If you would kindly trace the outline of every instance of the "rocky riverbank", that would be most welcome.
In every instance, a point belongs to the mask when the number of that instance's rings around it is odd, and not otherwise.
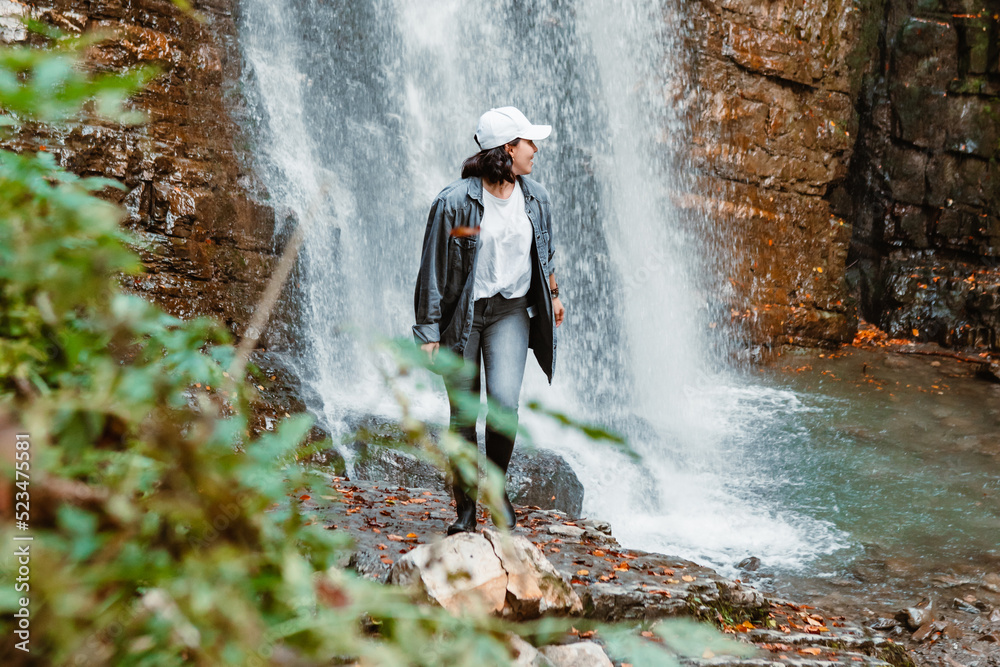
[[[679,558],[623,548],[613,537],[610,525],[586,519],[572,519],[562,512],[518,505],[518,525],[511,534],[522,552],[531,551],[530,560],[549,563],[564,584],[563,594],[579,601],[560,607],[558,612],[578,619],[580,629],[599,621],[630,623],[648,637],[650,624],[664,618],[693,617],[713,622],[728,633],[758,648],[755,658],[704,657],[695,663],[710,665],[761,665],[908,664],[905,651],[894,641],[854,620],[815,608],[767,596],[738,580],[725,578],[710,569]],[[445,553],[491,554],[502,539],[482,513],[480,534],[448,537],[444,534],[456,511],[449,497],[441,491],[332,477],[328,488],[312,488],[299,499],[308,515],[328,529],[348,532],[355,539],[354,553],[345,563],[362,575],[381,582],[421,579],[411,573],[417,563],[425,581],[448,579],[430,571],[448,562]],[[524,590],[533,588],[524,582],[526,567],[518,564],[520,594],[507,585],[507,594],[500,593],[498,612],[508,617],[531,618],[523,609],[539,609],[523,600]],[[482,570],[468,574],[468,581],[488,593],[498,576],[514,580],[510,561],[493,564],[481,556]],[[600,632],[581,631],[567,636],[565,642],[600,641]],[[600,655],[589,662],[562,662],[542,646],[542,652],[552,664],[600,665]],[[427,583],[424,590],[438,589]],[[499,573],[490,576],[490,566]]]
[[[843,617],[863,626],[862,636],[891,638],[911,651],[916,664],[995,667],[999,654],[1000,560],[990,555],[989,530],[955,525],[948,512],[979,513],[987,523],[994,494],[962,471],[977,461],[988,468],[1000,453],[1000,440],[996,436],[1000,391],[994,358],[975,350],[953,351],[911,340],[893,338],[866,326],[855,342],[836,351],[788,349],[754,374],[769,373],[799,397],[860,408],[814,414],[833,439],[811,444],[825,456],[864,460],[874,451],[880,452],[875,471],[843,471],[860,494],[876,493],[896,472],[882,467],[896,457],[905,463],[916,456],[933,474],[937,487],[907,474],[908,489],[874,501],[873,511],[840,505],[836,521],[850,533],[853,547],[818,567],[825,575],[813,577],[770,569],[769,564],[742,563],[736,576],[777,600],[787,599],[822,610],[823,618]],[[711,583],[724,579],[690,563],[681,571],[678,559],[628,550],[605,541],[610,527],[579,518],[583,492],[574,491],[580,484],[555,484],[530,497],[518,494],[521,489],[540,489],[536,479],[551,479],[557,471],[575,481],[572,469],[556,456],[539,452],[512,466],[510,487],[517,506],[525,506],[517,531],[544,550],[545,554],[592,606],[587,619],[643,620],[690,613],[691,586],[672,591],[670,580],[687,574]],[[356,456],[352,480],[336,480],[345,493],[348,515],[340,503],[319,496],[338,494],[314,490],[309,493],[319,521],[350,531],[359,541],[354,565],[377,579],[386,580],[394,563],[414,546],[440,540],[454,513],[440,471],[399,451],[376,446],[393,435],[390,423],[368,418],[350,444]],[[263,409],[272,421],[303,408],[286,400],[298,394],[272,393],[270,376],[281,381],[281,363],[267,356],[256,357],[265,372]],[[804,488],[811,489],[808,502],[834,505],[823,479],[835,474],[822,460],[803,459]],[[932,602],[931,620],[915,625],[899,612],[918,605],[924,597]],[[615,571],[627,552],[654,567]],[[322,463],[329,472],[344,475],[343,460],[332,450]],[[944,549],[967,530],[985,544]],[[675,571],[674,577],[642,575],[661,567]],[[789,645],[755,625],[775,645]],[[796,459],[809,455],[796,447],[786,455]],[[925,503],[933,503],[935,514],[924,516]],[[844,437],[856,442],[856,449],[844,449]],[[389,542],[387,535],[403,537],[403,543]],[[946,499],[957,507],[944,509]],[[936,488],[949,489],[945,497]]]

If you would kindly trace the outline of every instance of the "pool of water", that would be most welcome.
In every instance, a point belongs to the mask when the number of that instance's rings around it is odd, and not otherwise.
[[[775,567],[764,558],[754,580],[763,587],[800,596],[874,596],[888,604],[910,602],[932,588],[998,581],[1000,570],[1000,385],[977,377],[975,365],[942,356],[897,354],[874,350],[848,348],[836,353],[813,351],[786,353],[749,374],[746,413],[771,422],[745,430],[747,438],[732,449],[751,473],[746,488],[748,498],[826,523],[845,537],[842,547],[819,554],[794,569]],[[796,398],[783,409],[753,405],[755,392],[764,397],[775,392],[789,392]]]

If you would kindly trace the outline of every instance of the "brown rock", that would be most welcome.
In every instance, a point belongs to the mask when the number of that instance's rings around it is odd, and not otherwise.
[[[236,80],[239,60],[235,40],[234,1],[224,0],[197,7],[206,20],[198,22],[168,0],[126,3],[116,0],[89,3],[86,15],[79,12],[80,2],[55,0],[31,4],[36,16],[71,32],[92,28],[106,31],[110,38],[90,48],[88,67],[113,71],[138,65],[155,65],[162,73],[136,99],[136,106],[147,114],[149,123],[136,127],[116,126],[86,119],[66,130],[26,128],[24,135],[3,143],[19,150],[36,150],[40,144],[57,155],[60,165],[76,173],[114,178],[128,186],[126,193],[109,189],[101,195],[126,207],[126,225],[152,243],[140,251],[150,274],[125,285],[179,316],[212,315],[226,323],[235,334],[243,329],[274,262],[273,236],[274,214],[268,206],[255,203],[247,190],[254,182],[243,171],[233,149],[240,132],[230,116],[231,100],[223,99],[222,79]],[[8,31],[8,21],[29,8],[25,3],[0,3],[0,40],[25,39],[23,30]]]
[[[852,8],[813,0],[778,0],[765,5],[749,0],[703,0],[685,5],[690,15],[691,79],[697,83],[688,104],[693,118],[690,161],[699,173],[689,192],[678,193],[674,203],[704,220],[725,246],[741,248],[731,263],[719,268],[728,280],[731,323],[757,341],[812,343],[850,340],[855,322],[846,305],[844,274],[851,227],[840,217],[833,215],[826,196],[847,174],[857,132],[857,121],[852,96],[861,78],[851,71],[861,19]]]

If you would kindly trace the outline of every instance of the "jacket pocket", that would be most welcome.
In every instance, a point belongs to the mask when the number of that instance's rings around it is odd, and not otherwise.
[[[453,245],[452,252],[452,256],[453,266],[457,266],[461,268],[464,273],[468,274],[472,269],[474,257],[477,245],[477,240],[474,236],[467,238],[453,238],[451,241]]]
[[[445,300],[450,301],[457,299],[466,283],[469,275],[473,267],[477,241],[475,237],[464,238],[460,237],[454,237],[449,240],[449,272],[447,285],[444,291]]]

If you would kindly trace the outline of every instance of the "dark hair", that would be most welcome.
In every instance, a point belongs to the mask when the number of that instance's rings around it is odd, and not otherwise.
[[[507,144],[481,151],[465,160],[462,166],[461,178],[479,177],[487,181],[497,183],[505,181],[514,183],[515,177],[512,172],[512,159],[505,149],[505,146],[517,146],[522,139],[517,138]]]

